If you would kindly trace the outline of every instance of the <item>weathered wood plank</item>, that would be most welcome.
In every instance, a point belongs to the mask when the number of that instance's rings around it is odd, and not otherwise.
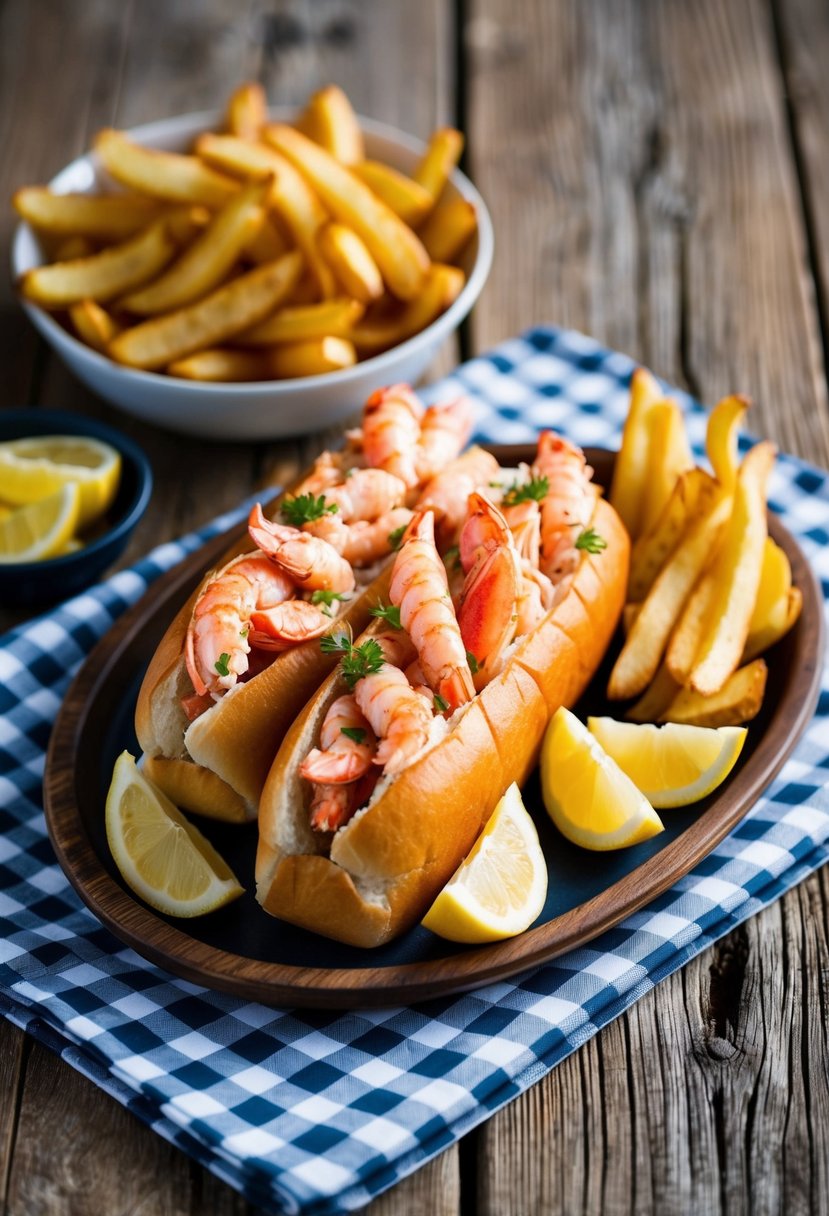
[[[28,1047],[25,1035],[8,1022],[0,1021],[0,1211],[6,1211],[9,1177],[17,1132],[20,1100],[24,1083],[25,1063]]]

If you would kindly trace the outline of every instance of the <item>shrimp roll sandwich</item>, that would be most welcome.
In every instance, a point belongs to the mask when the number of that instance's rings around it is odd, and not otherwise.
[[[426,408],[406,385],[376,391],[365,405],[361,428],[349,432],[341,452],[323,452],[307,475],[271,505],[268,517],[258,503],[250,513],[248,533],[203,580],[169,627],[145,674],[136,709],[136,730],[148,775],[183,809],[236,822],[255,817],[265,778],[287,728],[339,658],[321,647],[318,640],[334,626],[357,635],[370,620],[370,608],[389,593],[390,561],[420,499],[427,494],[440,518],[450,520],[456,486],[484,483],[497,465],[492,456],[474,447],[459,457],[471,429],[471,408],[466,399]]]
[[[548,431],[541,438],[535,463],[508,488],[494,479],[466,494],[455,545],[441,558],[434,536],[451,521],[457,495],[415,511],[393,563],[386,602],[375,609],[375,620],[356,641],[335,624],[316,645],[340,660],[290,729],[268,777],[260,805],[256,875],[258,900],[273,915],[349,944],[375,947],[417,923],[466,855],[508,785],[523,782],[534,764],[548,719],[559,706],[574,704],[591,679],[612,637],[624,603],[630,540],[615,511],[598,495],[581,451]]]

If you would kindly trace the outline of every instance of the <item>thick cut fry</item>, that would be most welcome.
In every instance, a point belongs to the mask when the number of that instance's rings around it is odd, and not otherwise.
[[[357,301],[343,298],[310,305],[283,307],[251,329],[237,336],[235,341],[244,346],[269,346],[289,342],[294,343],[327,336],[348,337],[364,311],[364,306]]]
[[[312,96],[297,123],[298,128],[342,163],[352,165],[362,161],[364,154],[364,143],[361,129],[348,97],[337,85],[329,85]]]
[[[267,102],[264,90],[258,82],[246,82],[239,86],[230,97],[226,115],[226,125],[229,132],[233,135],[248,139],[257,139],[267,119]]]
[[[368,160],[354,166],[354,171],[386,205],[410,227],[417,227],[427,216],[433,204],[432,196],[417,182],[392,167],[373,160]]]
[[[380,271],[365,244],[352,229],[332,221],[320,230],[318,238],[319,249],[347,294],[367,305],[382,296],[384,288]]]
[[[750,450],[740,466],[731,514],[713,570],[716,591],[707,614],[707,622],[687,684],[703,696],[711,696],[720,690],[739,663],[746,641],[760,582],[767,531],[766,506],[766,486],[774,460],[775,448],[771,443],[760,443]]]
[[[717,491],[717,482],[702,468],[693,468],[680,475],[659,519],[650,531],[640,536],[633,547],[631,556],[628,598],[637,603],[646,597],[658,573],[675,549],[690,519],[706,512],[713,504]]]
[[[452,128],[442,128],[435,131],[431,137],[428,148],[414,174],[414,179],[427,190],[432,199],[433,203],[437,202],[452,171],[459,162],[464,147],[464,138],[460,131]]]
[[[148,286],[125,297],[121,302],[122,307],[133,313],[149,316],[172,311],[204,296],[223,281],[261,224],[264,216],[262,206],[270,188],[270,181],[249,184],[232,197],[216,215],[208,227],[162,275]]]
[[[291,162],[271,148],[229,136],[216,135],[208,133],[197,139],[196,149],[199,156],[238,177],[259,179],[273,174],[274,180],[269,197],[269,203],[283,219],[317,281],[320,296],[325,299],[337,295],[337,288],[333,274],[317,246],[317,234],[330,217],[303,176]]]
[[[251,240],[245,245],[243,253],[246,259],[256,264],[262,264],[276,259],[288,251],[289,246],[282,233],[269,216],[265,216],[261,224]]]
[[[340,370],[351,366],[356,362],[356,351],[351,343],[339,337],[327,336],[325,337],[276,347],[270,352],[269,361],[272,377],[282,379],[297,378],[324,374]]]
[[[171,208],[164,217],[169,231],[178,246],[183,249],[200,233],[208,226],[212,217],[212,212],[204,206],[180,206]]]
[[[623,630],[626,636],[630,632],[641,608],[641,604],[637,602],[630,602],[625,604],[623,608],[622,619]]]
[[[119,131],[108,129],[99,133],[94,142],[94,147],[108,172],[118,181],[144,194],[183,203],[198,203],[215,208],[223,205],[238,189],[238,184],[209,167],[196,157],[147,148],[134,143]]]
[[[733,395],[720,401],[709,417],[706,436],[706,451],[716,478],[726,492],[733,492],[737,479],[739,463],[738,458],[738,431],[750,403],[748,398],[737,395]]]
[[[647,419],[654,406],[664,398],[661,387],[645,368],[637,368],[632,377],[630,387],[630,405],[623,432],[622,444],[615,463],[610,495],[610,502],[620,516],[632,540],[636,540],[641,532],[641,517],[644,504],[644,491],[649,477],[650,435]]]
[[[216,348],[200,351],[167,367],[168,373],[178,377],[201,382],[240,382],[265,381],[272,378],[268,357],[263,353]]]
[[[649,413],[648,424],[650,431],[648,475],[643,491],[643,501],[639,523],[641,533],[647,533],[657,523],[674,489],[681,474],[689,470],[693,464],[681,411],[677,403],[669,398],[657,403]]]
[[[353,228],[363,240],[374,258],[390,291],[400,299],[410,300],[421,291],[429,264],[428,255],[416,235],[352,172],[302,134],[282,124],[265,127],[264,135],[268,142],[291,161],[303,173],[334,217]]]
[[[786,553],[771,537],[767,537],[764,546],[760,583],[749,627],[750,633],[764,625],[776,605],[786,598],[792,585],[791,567]]]
[[[108,345],[121,330],[120,326],[109,313],[93,300],[87,299],[72,305],[69,310],[70,319],[79,337],[88,345],[102,353],[107,353]]]
[[[300,272],[302,260],[297,250],[274,262],[252,270],[215,291],[201,301],[167,315],[147,321],[122,333],[110,344],[109,353],[116,360],[129,366],[151,370],[171,364],[198,350],[218,345],[238,332],[251,326],[275,309],[295,282]]]
[[[694,522],[673,554],[656,579],[641,609],[611,673],[608,689],[610,699],[621,700],[636,696],[643,692],[656,673],[670,635],[693,588],[716,547],[730,511],[730,500],[722,499],[706,515]]]
[[[91,256],[95,251],[94,244],[85,236],[71,236],[61,240],[56,249],[53,260],[59,262],[75,260]]]
[[[699,646],[704,634],[709,615],[716,593],[716,585],[714,573],[710,571],[702,575],[686,604],[679,621],[671,637],[666,654],[666,664],[673,678],[681,685],[685,684],[692,668]]]
[[[465,280],[463,272],[455,267],[433,264],[428,272],[423,289],[418,296],[389,315],[375,319],[367,317],[353,327],[350,338],[362,355],[370,355],[399,344],[428,326],[446,311],[462,290]]]
[[[784,598],[779,601],[769,613],[763,624],[750,630],[740,663],[747,663],[764,652],[788,633],[798,620],[802,609],[802,595],[798,587],[791,587]]]
[[[752,663],[740,668],[731,675],[717,694],[709,697],[704,697],[688,688],[681,689],[658,720],[714,728],[723,726],[740,725],[753,719],[761,709],[767,678],[767,667],[764,660],[756,659]]]
[[[138,236],[86,258],[34,268],[22,277],[22,291],[25,297],[45,307],[60,308],[87,298],[101,302],[112,299],[145,282],[157,274],[176,252],[177,247],[164,220],[159,220]]]
[[[639,723],[657,723],[681,689],[672,676],[664,662],[659,668],[655,677],[640,699],[626,711],[625,716],[627,720]]]
[[[45,187],[26,187],[17,191],[13,197],[13,204],[21,217],[41,231],[59,235],[83,235],[106,241],[121,241],[142,230],[162,213],[162,204],[153,199],[127,195],[95,196],[84,194],[55,194]]]
[[[477,228],[477,215],[475,205],[470,201],[460,196],[440,202],[417,232],[432,261],[445,263],[454,262],[469,242]]]

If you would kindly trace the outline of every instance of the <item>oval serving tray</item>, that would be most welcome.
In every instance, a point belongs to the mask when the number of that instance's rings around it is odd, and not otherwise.
[[[344,1008],[405,1004],[475,988],[536,966],[591,940],[658,896],[688,872],[737,824],[782,766],[811,718],[818,695],[824,638],[821,595],[806,560],[792,535],[770,514],[768,529],[790,558],[794,581],[803,593],[803,612],[795,629],[768,654],[769,678],[763,710],[751,726],[742,758],[726,783],[703,803],[663,813],[666,831],[646,844],[609,854],[589,853],[565,842],[546,817],[534,776],[525,788],[525,799],[536,820],[551,877],[547,902],[536,926],[514,939],[478,948],[454,946],[418,927],[391,944],[372,951],[344,946],[270,918],[256,904],[252,890],[257,828],[198,821],[248,889],[242,899],[204,918],[177,921],[150,910],[124,886],[108,851],[104,826],[104,803],[114,761],[122,749],[138,750],[131,721],[142,674],[171,617],[207,568],[244,530],[241,526],[214,540],[160,578],[97,644],[73,683],[59,713],[48,752],[44,785],[46,821],[60,864],[85,903],[115,935],[151,961],[188,980],[272,1005]],[[602,693],[610,663],[606,660],[579,708],[585,712],[613,712]],[[609,485],[613,453],[587,450],[599,484]],[[531,459],[530,447],[492,448],[503,465]]]

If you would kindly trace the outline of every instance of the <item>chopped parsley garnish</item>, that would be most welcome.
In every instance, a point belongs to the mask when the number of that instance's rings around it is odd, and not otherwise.
[[[467,650],[466,652],[466,656],[470,671],[473,675],[477,674],[480,669],[479,663],[475,655],[471,651]]]
[[[400,547],[404,534],[408,525],[404,524],[388,534],[388,541],[393,551],[397,551]]]
[[[382,619],[394,629],[402,629],[402,626],[399,607],[392,605],[386,606],[381,604],[371,609],[371,615],[378,618]]]
[[[341,727],[341,733],[356,743],[361,744],[365,738],[366,732],[364,728],[350,727]]]
[[[438,694],[434,694],[434,706],[438,712],[443,713],[447,711],[449,707],[447,701],[443,697]]]
[[[322,637],[320,641],[320,648],[323,653],[336,653],[347,654],[350,650],[352,646],[351,638],[347,632],[343,632],[338,634],[327,634]]]
[[[525,501],[533,501],[541,502],[549,492],[549,478],[545,475],[534,477],[528,482],[523,484],[516,482],[508,488],[502,501],[503,506],[513,506]]]
[[[230,654],[224,651],[219,657],[214,666],[217,673],[221,676],[225,677],[229,676],[230,672],[229,668]]]
[[[337,635],[329,634],[321,639],[320,645],[322,652],[342,654],[341,667],[342,674],[349,688],[352,689],[360,679],[380,671],[385,661],[383,650],[376,640],[370,639],[359,645],[354,645],[346,632]]]
[[[460,562],[460,558],[459,547],[456,545],[450,547],[446,552],[444,556],[444,564],[448,566],[452,562],[456,567]]]
[[[312,592],[311,601],[314,604],[323,604],[329,607],[336,601],[340,601],[347,598],[343,593],[337,593],[333,591],[323,589],[319,589]]]
[[[251,626],[248,623],[240,632],[240,636],[242,639],[246,639],[250,631]]]
[[[579,550],[583,550],[591,554],[597,554],[604,550],[607,546],[606,540],[592,528],[588,528],[580,534],[575,543],[575,548]]]
[[[334,503],[327,504],[324,495],[316,497],[311,493],[297,496],[283,502],[281,506],[281,513],[289,525],[299,528],[305,523],[321,519],[327,514],[337,513],[339,507]]]

